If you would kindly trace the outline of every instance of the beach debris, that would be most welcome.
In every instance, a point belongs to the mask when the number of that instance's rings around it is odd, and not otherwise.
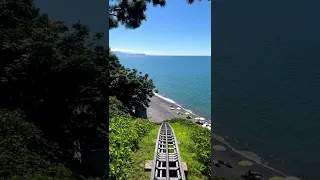
[[[209,126],[206,127],[208,128],[206,129],[211,130],[211,127]]]
[[[200,117],[196,117],[195,120],[200,120]]]
[[[261,174],[257,172],[253,172],[250,170],[246,173],[241,175],[242,178],[249,180],[261,180],[262,176]]]
[[[213,164],[217,167],[220,167],[221,166],[219,162],[217,160],[213,160]]]
[[[182,109],[179,107],[175,109],[180,110]]]
[[[212,148],[216,151],[225,151],[226,149],[224,146],[220,145],[214,145]]]
[[[233,167],[230,163],[226,162],[223,164],[229,168],[233,168]]]
[[[218,160],[218,164],[219,163],[224,165],[225,162],[221,160]]]
[[[220,165],[224,165],[228,167],[229,168],[233,168],[233,166],[229,163],[225,161],[219,160],[215,160],[213,161],[215,166],[220,167]]]
[[[286,177],[285,180],[301,180],[299,178],[292,176],[288,176],[290,177]]]
[[[251,170],[247,171],[251,174],[258,176],[261,176],[262,178],[262,174],[258,172],[252,172]]]
[[[250,161],[245,160],[238,162],[238,164],[239,166],[248,167],[252,166],[254,164]]]
[[[279,176],[276,176],[269,178],[269,180],[285,180],[285,178]]]
[[[175,110],[175,108],[171,107],[170,110]]]
[[[190,115],[190,113],[189,112],[185,112],[185,115]]]
[[[204,127],[204,128],[208,126],[205,124],[203,124],[202,127]]]
[[[206,119],[202,117],[199,118],[201,119],[198,119],[204,121]]]

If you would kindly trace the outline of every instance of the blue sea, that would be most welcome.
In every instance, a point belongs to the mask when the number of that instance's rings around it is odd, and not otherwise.
[[[212,120],[213,132],[225,139],[227,143],[244,154],[257,156],[261,162],[286,174],[296,176],[302,179],[318,180],[318,175],[317,171],[320,166],[320,107],[319,85],[320,75],[320,61],[311,61],[307,62],[296,60],[280,61],[278,56],[269,57],[269,61],[262,61],[256,52],[255,58],[248,58],[244,62],[236,59],[225,57],[224,61],[213,61],[217,68],[211,69],[211,57],[147,56],[119,55],[120,62],[127,68],[135,68],[144,73],[148,73],[153,80],[160,95],[170,99],[196,114]],[[217,78],[213,81],[216,86],[211,90],[211,71]],[[277,47],[268,47],[266,51],[276,51]],[[214,100],[211,117],[211,94]]]
[[[125,55],[117,55],[123,65],[128,68],[135,68],[144,73],[147,73],[154,82],[159,95],[163,96],[180,105],[184,108],[193,112],[194,113],[207,119],[211,119],[211,56],[157,56]]]
[[[263,162],[287,174],[296,176],[301,179],[320,180],[319,170],[320,166],[320,37],[320,23],[317,23],[320,16],[320,1],[276,0],[252,1],[224,0],[215,0],[213,6],[212,43],[213,67],[212,71],[214,79],[212,92],[213,106],[212,113],[213,131],[222,136],[237,149],[246,150],[258,154]]]

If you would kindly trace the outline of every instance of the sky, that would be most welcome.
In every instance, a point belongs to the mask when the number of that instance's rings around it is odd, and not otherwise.
[[[118,28],[109,31],[109,44],[113,51],[117,51],[139,53],[144,53],[150,55],[179,55],[190,56],[194,55],[203,56],[211,56],[211,2],[206,0],[196,1],[190,5],[184,0],[168,0],[165,8],[149,6],[146,14],[147,18],[138,29],[130,30],[132,29],[125,29],[122,25]]]

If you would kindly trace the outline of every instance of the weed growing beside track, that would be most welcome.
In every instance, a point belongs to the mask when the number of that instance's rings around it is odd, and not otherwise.
[[[176,137],[181,143],[179,146],[179,148],[182,160],[186,162],[188,166],[189,170],[189,180],[193,173],[196,179],[201,172],[201,175],[206,176],[209,180],[211,177],[211,133],[208,129],[200,127],[196,124],[189,120],[183,119],[175,118],[168,121],[173,129],[175,133]]]
[[[150,179],[151,173],[150,175],[150,171],[145,171],[144,169],[145,161],[148,160],[153,160],[156,143],[156,141],[160,126],[159,125],[155,125],[153,129],[151,129],[147,135],[141,140],[139,144],[139,148],[133,153],[133,157],[134,161],[133,165],[129,173],[129,177],[128,179],[136,180],[140,179],[142,180],[146,179]]]
[[[110,179],[118,179],[116,180],[128,179],[129,171],[133,164],[133,153],[138,147],[138,145],[141,140],[149,131],[155,127],[155,124],[147,120],[143,119],[135,118],[128,116],[117,116],[119,117],[114,117],[110,119],[110,123],[109,128],[110,128],[109,141],[109,153],[110,157],[109,162],[110,169],[109,174]]]

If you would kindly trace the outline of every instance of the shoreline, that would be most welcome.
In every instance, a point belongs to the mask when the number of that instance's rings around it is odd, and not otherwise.
[[[223,137],[221,137],[216,134],[212,133],[213,137],[212,138],[219,143],[224,145],[230,149],[235,153],[236,153],[241,156],[248,159],[248,160],[252,161],[257,164],[258,164],[275,172],[284,177],[288,177],[288,175],[265,164],[264,164],[259,160],[253,157],[248,155],[246,155],[242,154],[245,152],[251,153],[253,152],[247,151],[243,151],[237,150],[233,147],[229,143],[225,141]],[[253,153],[255,157],[261,158],[259,156]]]
[[[171,104],[172,105],[176,108],[177,107],[180,107],[181,109],[180,111],[187,112],[191,113],[189,114],[196,117],[204,117],[205,119],[204,121],[210,124],[211,124],[211,120],[209,119],[207,118],[209,117],[204,116],[200,116],[196,114],[191,110],[184,107],[173,100],[164,96],[154,92],[154,96],[155,96],[160,99],[166,101],[166,102]],[[174,109],[176,110],[178,109]]]
[[[227,149],[224,151],[213,151],[215,152],[212,156],[213,159],[226,161],[232,164],[233,168],[228,168],[223,166],[219,167],[213,166],[212,168],[212,172],[215,172],[215,175],[211,177],[221,176],[233,178],[241,178],[240,175],[246,172],[250,169],[253,171],[257,171],[263,174],[262,180],[267,180],[273,176],[288,177],[286,174],[267,165],[262,163],[259,156],[251,152],[247,151],[240,151],[236,149],[231,145],[222,137],[216,134],[212,133],[212,145],[220,145],[225,147]],[[189,112],[194,118],[189,120],[195,122],[194,117],[201,117],[194,113],[190,110],[184,108],[173,100],[156,93],[154,95],[150,100],[150,105],[147,109],[147,115],[149,119],[156,123],[160,123],[165,120],[175,118],[186,118],[185,112]],[[241,167],[237,165],[238,161],[246,160],[250,161],[255,164],[249,168],[247,167]],[[176,107],[182,108],[179,111],[183,113],[183,115],[178,115]],[[170,109],[172,104],[175,109],[173,110]],[[211,120],[209,123],[211,124]]]

